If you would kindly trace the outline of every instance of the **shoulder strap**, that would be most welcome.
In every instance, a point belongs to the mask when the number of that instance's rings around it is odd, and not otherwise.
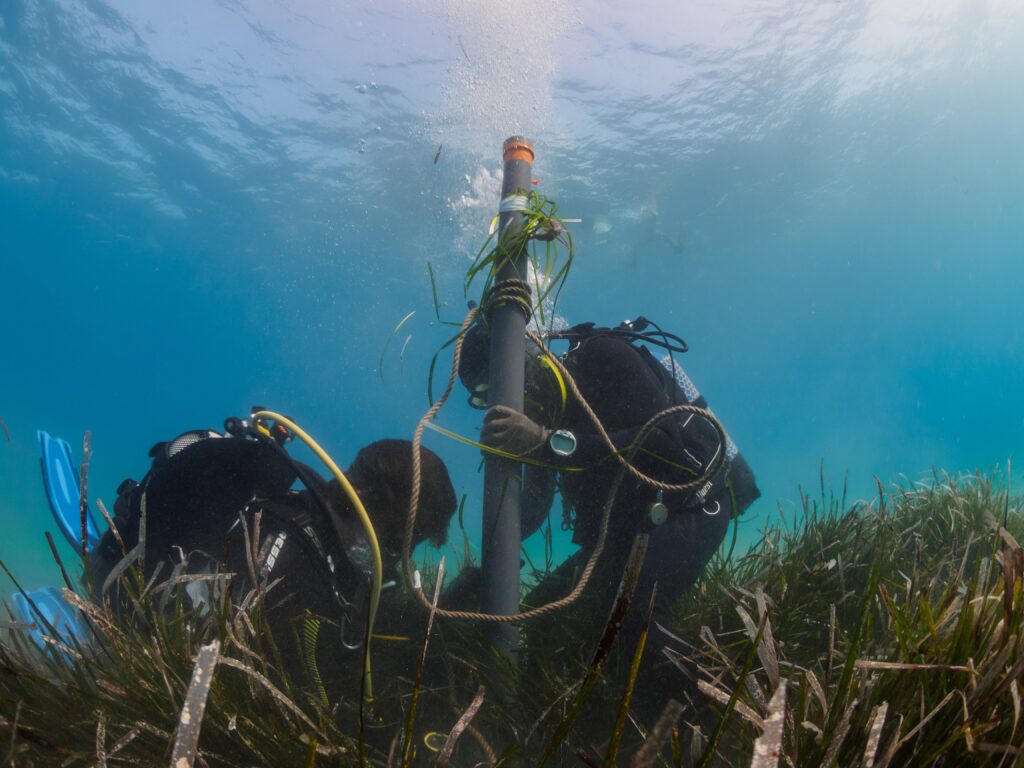
[[[263,515],[262,529],[269,532],[276,528],[286,532],[289,539],[295,542],[304,553],[303,564],[311,569],[325,586],[342,602],[347,603],[366,576],[346,556],[336,541],[328,521],[324,519],[317,506],[304,494],[292,492],[282,497],[252,502],[250,510],[260,509]]]

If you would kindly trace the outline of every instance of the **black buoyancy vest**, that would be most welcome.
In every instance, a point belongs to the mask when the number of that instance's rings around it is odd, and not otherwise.
[[[217,563],[228,559],[227,540],[243,514],[251,520],[258,510],[261,514],[261,527],[272,550],[274,537],[300,548],[306,554],[301,560],[326,590],[342,599],[345,593],[354,593],[365,577],[360,566],[349,561],[338,541],[327,512],[314,501],[312,493],[291,491],[300,470],[304,484],[317,483],[320,498],[324,498],[326,483],[310,468],[283,459],[277,447],[262,441],[197,429],[156,445],[150,451],[152,466],[141,482],[128,479],[120,484],[112,521],[128,551],[139,543],[143,503],[145,498],[145,574],[147,579],[179,546],[184,553],[201,551]],[[109,574],[123,557],[114,532],[108,529],[102,537],[90,560],[93,592],[98,597]],[[274,566],[272,556],[265,565]]]
[[[600,336],[610,337],[620,340],[637,354],[640,364],[651,371],[660,383],[670,405],[688,404],[710,411],[706,400],[676,360],[676,356],[688,351],[688,345],[678,336],[661,330],[659,326],[640,316],[636,321],[627,321],[615,328],[598,327],[591,323],[585,323],[554,333],[550,337],[568,340],[573,346],[567,356],[590,339]],[[727,434],[726,462],[718,477],[697,491],[696,495],[699,502],[711,492],[717,480],[727,483],[733,498],[733,514],[738,515],[745,511],[760,494],[752,469]],[[665,428],[672,433],[682,453],[696,469],[707,466],[720,448],[718,434],[705,419],[695,418],[665,424]],[[661,359],[654,357],[647,344],[662,348],[667,352]],[[658,330],[647,330],[651,326]]]

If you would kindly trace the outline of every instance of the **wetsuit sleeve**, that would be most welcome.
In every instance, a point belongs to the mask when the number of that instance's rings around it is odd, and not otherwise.
[[[561,456],[553,452],[549,444],[544,445],[537,457],[540,461],[565,469],[590,469],[607,460],[614,462],[611,451],[603,438],[596,432],[582,432],[572,431],[576,441],[576,450],[569,456]],[[655,427],[645,441],[643,449],[646,453],[665,457],[674,463],[679,463],[678,450],[669,433],[659,427]],[[638,437],[643,424],[610,432],[609,436],[616,449],[625,453]]]
[[[662,381],[652,368],[629,342],[608,336],[597,336],[583,342],[566,354],[563,362],[589,405],[605,425],[612,443],[618,451],[627,450],[635,441],[644,425],[651,417],[671,405]],[[546,444],[540,448],[537,458],[560,467],[590,468],[610,459],[612,451],[583,409],[570,400],[563,424],[576,437],[576,450],[569,457],[559,457]],[[671,456],[679,454],[678,449],[672,450],[666,429],[670,425],[663,421],[653,430],[644,447],[648,450],[665,445]]]

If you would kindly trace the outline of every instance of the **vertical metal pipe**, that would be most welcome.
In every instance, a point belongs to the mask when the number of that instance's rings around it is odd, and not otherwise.
[[[482,557],[483,584],[482,607],[484,612],[509,615],[519,611],[521,465],[517,462],[488,454],[485,464]],[[525,349],[526,319],[520,307],[510,302],[494,307],[490,317],[490,356],[488,391],[488,406],[503,405],[522,411],[524,403]],[[499,243],[503,242],[522,227],[526,217],[509,200],[518,194],[526,195],[531,185],[533,149],[524,137],[514,136],[504,141],[503,154],[504,171],[499,219]],[[517,632],[511,624],[489,624],[487,630],[491,641],[507,655],[513,655]],[[495,278],[495,282],[510,279],[526,280],[527,253],[525,248],[504,262]]]

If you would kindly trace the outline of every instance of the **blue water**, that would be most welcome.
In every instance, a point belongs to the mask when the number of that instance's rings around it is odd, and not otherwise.
[[[41,532],[50,526],[34,445],[37,427],[79,443],[86,428],[94,439],[89,495],[112,504],[119,481],[146,472],[150,445],[190,428],[213,427],[259,403],[291,414],[346,465],[361,445],[383,436],[409,436],[426,406],[425,369],[451,330],[436,323],[426,265],[434,265],[444,320],[460,320],[465,308],[461,280],[497,206],[501,141],[523,131],[536,143],[539,186],[570,216],[579,257],[558,309],[567,320],[611,324],[642,313],[683,336],[692,348],[683,362],[751,463],[764,494],[740,523],[748,541],[780,508],[788,515],[796,508],[799,486],[816,488],[820,463],[837,487],[848,472],[851,497],[872,495],[874,479],[928,478],[933,467],[956,472],[1024,464],[1024,346],[1019,291],[1024,282],[1024,103],[1018,93],[1024,57],[1024,7],[1013,0],[864,0],[830,4],[772,0],[635,4],[523,0],[508,8],[489,0],[413,3],[135,3],[124,0],[1,0],[0,7],[0,411],[12,440],[0,439],[0,556],[29,588],[58,579]],[[475,451],[429,434],[467,502],[467,529],[476,536],[480,478]],[[458,394],[439,421],[471,436],[479,418]],[[389,343],[393,328],[410,311],[416,312]]]

